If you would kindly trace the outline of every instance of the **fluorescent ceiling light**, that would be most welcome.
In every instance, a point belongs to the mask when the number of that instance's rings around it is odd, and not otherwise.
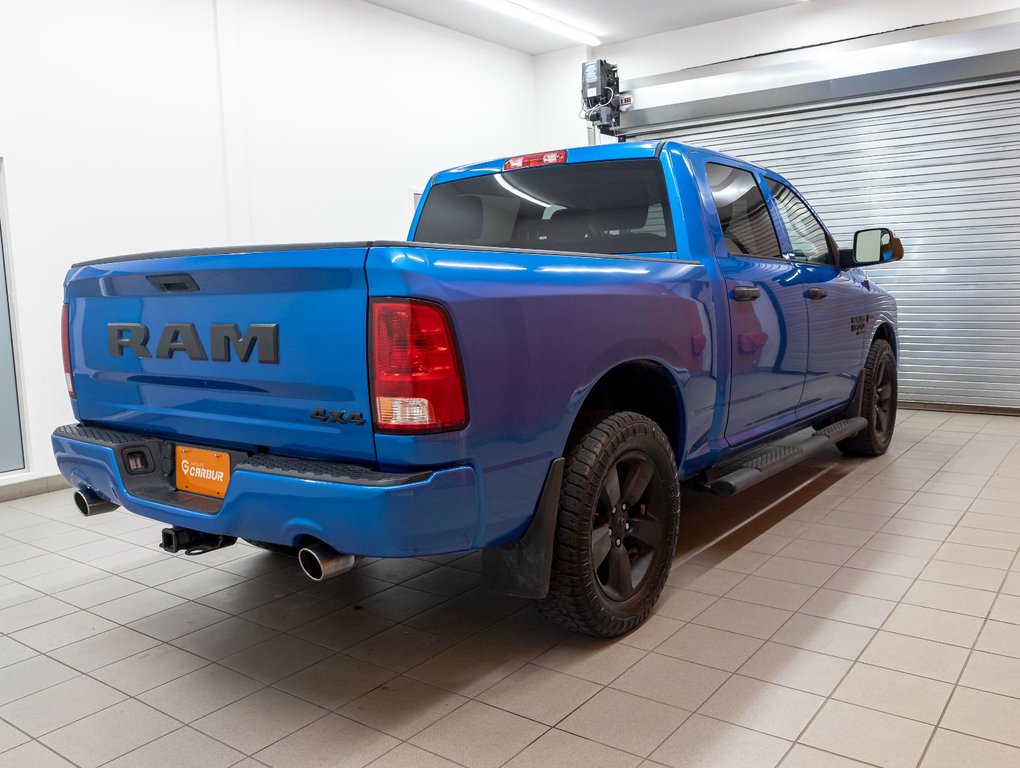
[[[562,36],[593,47],[601,45],[600,39],[592,33],[583,30],[528,7],[521,3],[510,0],[469,0],[476,4]]]

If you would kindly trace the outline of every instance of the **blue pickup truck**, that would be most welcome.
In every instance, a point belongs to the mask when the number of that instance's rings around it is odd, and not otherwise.
[[[163,549],[196,554],[245,540],[297,555],[301,568],[315,581],[347,572],[359,556],[406,557],[482,549],[487,583],[514,594],[535,598],[546,616],[577,631],[604,636],[622,635],[648,616],[666,581],[678,537],[680,482],[731,495],[829,445],[855,455],[881,455],[892,437],[896,411],[896,308],[860,268],[902,258],[901,242],[887,229],[861,229],[852,247],[841,250],[808,204],[783,176],[725,155],[669,141],[558,150],[454,168],[431,178],[405,241],[275,245],[148,253],[76,264],[66,276],[63,350],[67,384],[77,422],[54,431],[55,456],[83,515],[120,507],[165,523]]]

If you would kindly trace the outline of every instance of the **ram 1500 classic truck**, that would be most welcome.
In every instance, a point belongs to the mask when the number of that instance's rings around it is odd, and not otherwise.
[[[318,243],[148,253],[76,264],[66,276],[63,355],[76,423],[56,430],[52,439],[57,461],[84,515],[120,507],[165,523],[163,549],[197,554],[243,539],[295,554],[307,575],[319,580],[348,571],[358,556],[406,557],[482,549],[486,581],[508,592],[537,599],[544,614],[574,630],[609,637],[629,631],[647,617],[665,582],[677,540],[681,480],[724,495],[735,493],[828,445],[859,456],[883,454],[892,436],[896,411],[896,311],[894,301],[859,268],[901,258],[901,243],[885,228],[858,231],[853,248],[841,250],[804,198],[780,174],[721,154],[668,141],[577,148],[495,160],[436,173],[427,186],[405,241]]]

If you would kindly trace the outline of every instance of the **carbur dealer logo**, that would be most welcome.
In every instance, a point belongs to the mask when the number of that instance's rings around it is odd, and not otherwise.
[[[224,479],[224,471],[211,470],[201,466],[195,466],[187,459],[182,459],[180,465],[181,472],[187,476],[221,483]]]

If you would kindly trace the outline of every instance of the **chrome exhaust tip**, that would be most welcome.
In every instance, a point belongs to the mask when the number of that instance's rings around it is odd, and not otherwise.
[[[354,555],[340,553],[324,543],[320,542],[300,549],[298,553],[298,561],[302,570],[312,581],[319,582],[344,574],[352,569],[357,559]]]
[[[75,504],[81,514],[87,517],[103,513],[112,511],[118,508],[117,504],[102,498],[88,488],[84,488],[74,492],[73,496]]]

